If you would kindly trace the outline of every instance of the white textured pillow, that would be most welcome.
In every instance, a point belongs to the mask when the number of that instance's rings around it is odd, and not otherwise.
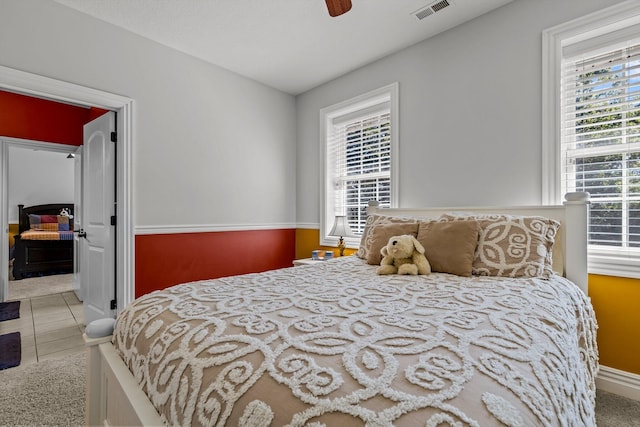
[[[560,223],[552,219],[536,216],[520,216],[496,214],[443,214],[440,219],[445,220],[476,219],[480,228],[478,243],[474,257],[472,273],[476,275],[511,277],[537,277],[548,278],[553,275],[552,264],[552,249]]]

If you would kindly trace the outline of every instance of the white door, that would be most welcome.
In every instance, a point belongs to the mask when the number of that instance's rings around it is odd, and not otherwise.
[[[77,235],[86,241],[80,254],[85,324],[100,318],[115,316],[115,310],[110,307],[115,300],[115,225],[112,225],[112,217],[115,224],[115,143],[111,141],[111,132],[115,130],[115,113],[110,112],[84,125],[84,145],[82,159],[83,180],[82,187],[82,228]]]
[[[79,146],[75,153],[74,164],[74,215],[72,222],[74,230],[82,230],[82,156],[83,146]],[[81,274],[81,264],[82,260],[81,255],[85,249],[86,239],[79,237],[78,233],[74,233],[74,266],[72,280],[72,287],[77,297],[81,301],[84,299],[82,287]]]

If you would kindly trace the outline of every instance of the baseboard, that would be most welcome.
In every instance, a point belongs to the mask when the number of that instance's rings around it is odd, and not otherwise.
[[[604,366],[601,365],[596,381],[596,388],[635,400],[640,402],[640,375]]]

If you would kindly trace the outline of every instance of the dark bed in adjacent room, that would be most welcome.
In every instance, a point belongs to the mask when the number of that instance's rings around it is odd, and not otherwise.
[[[22,205],[18,205],[19,211],[19,234],[15,235],[13,271],[13,278],[17,280],[36,275],[67,273],[73,272],[73,204],[65,203],[57,203],[31,206],[26,208]]]

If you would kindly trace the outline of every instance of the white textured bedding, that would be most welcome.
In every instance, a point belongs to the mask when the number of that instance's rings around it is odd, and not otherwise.
[[[596,323],[590,302],[577,286],[560,276],[544,279],[467,278],[444,274],[421,276],[377,276],[373,266],[356,257],[345,257],[324,263],[180,285],[143,296],[118,315],[113,344],[168,425],[267,426],[433,426],[437,425],[474,426],[590,426],[595,425],[594,406],[597,365]]]

